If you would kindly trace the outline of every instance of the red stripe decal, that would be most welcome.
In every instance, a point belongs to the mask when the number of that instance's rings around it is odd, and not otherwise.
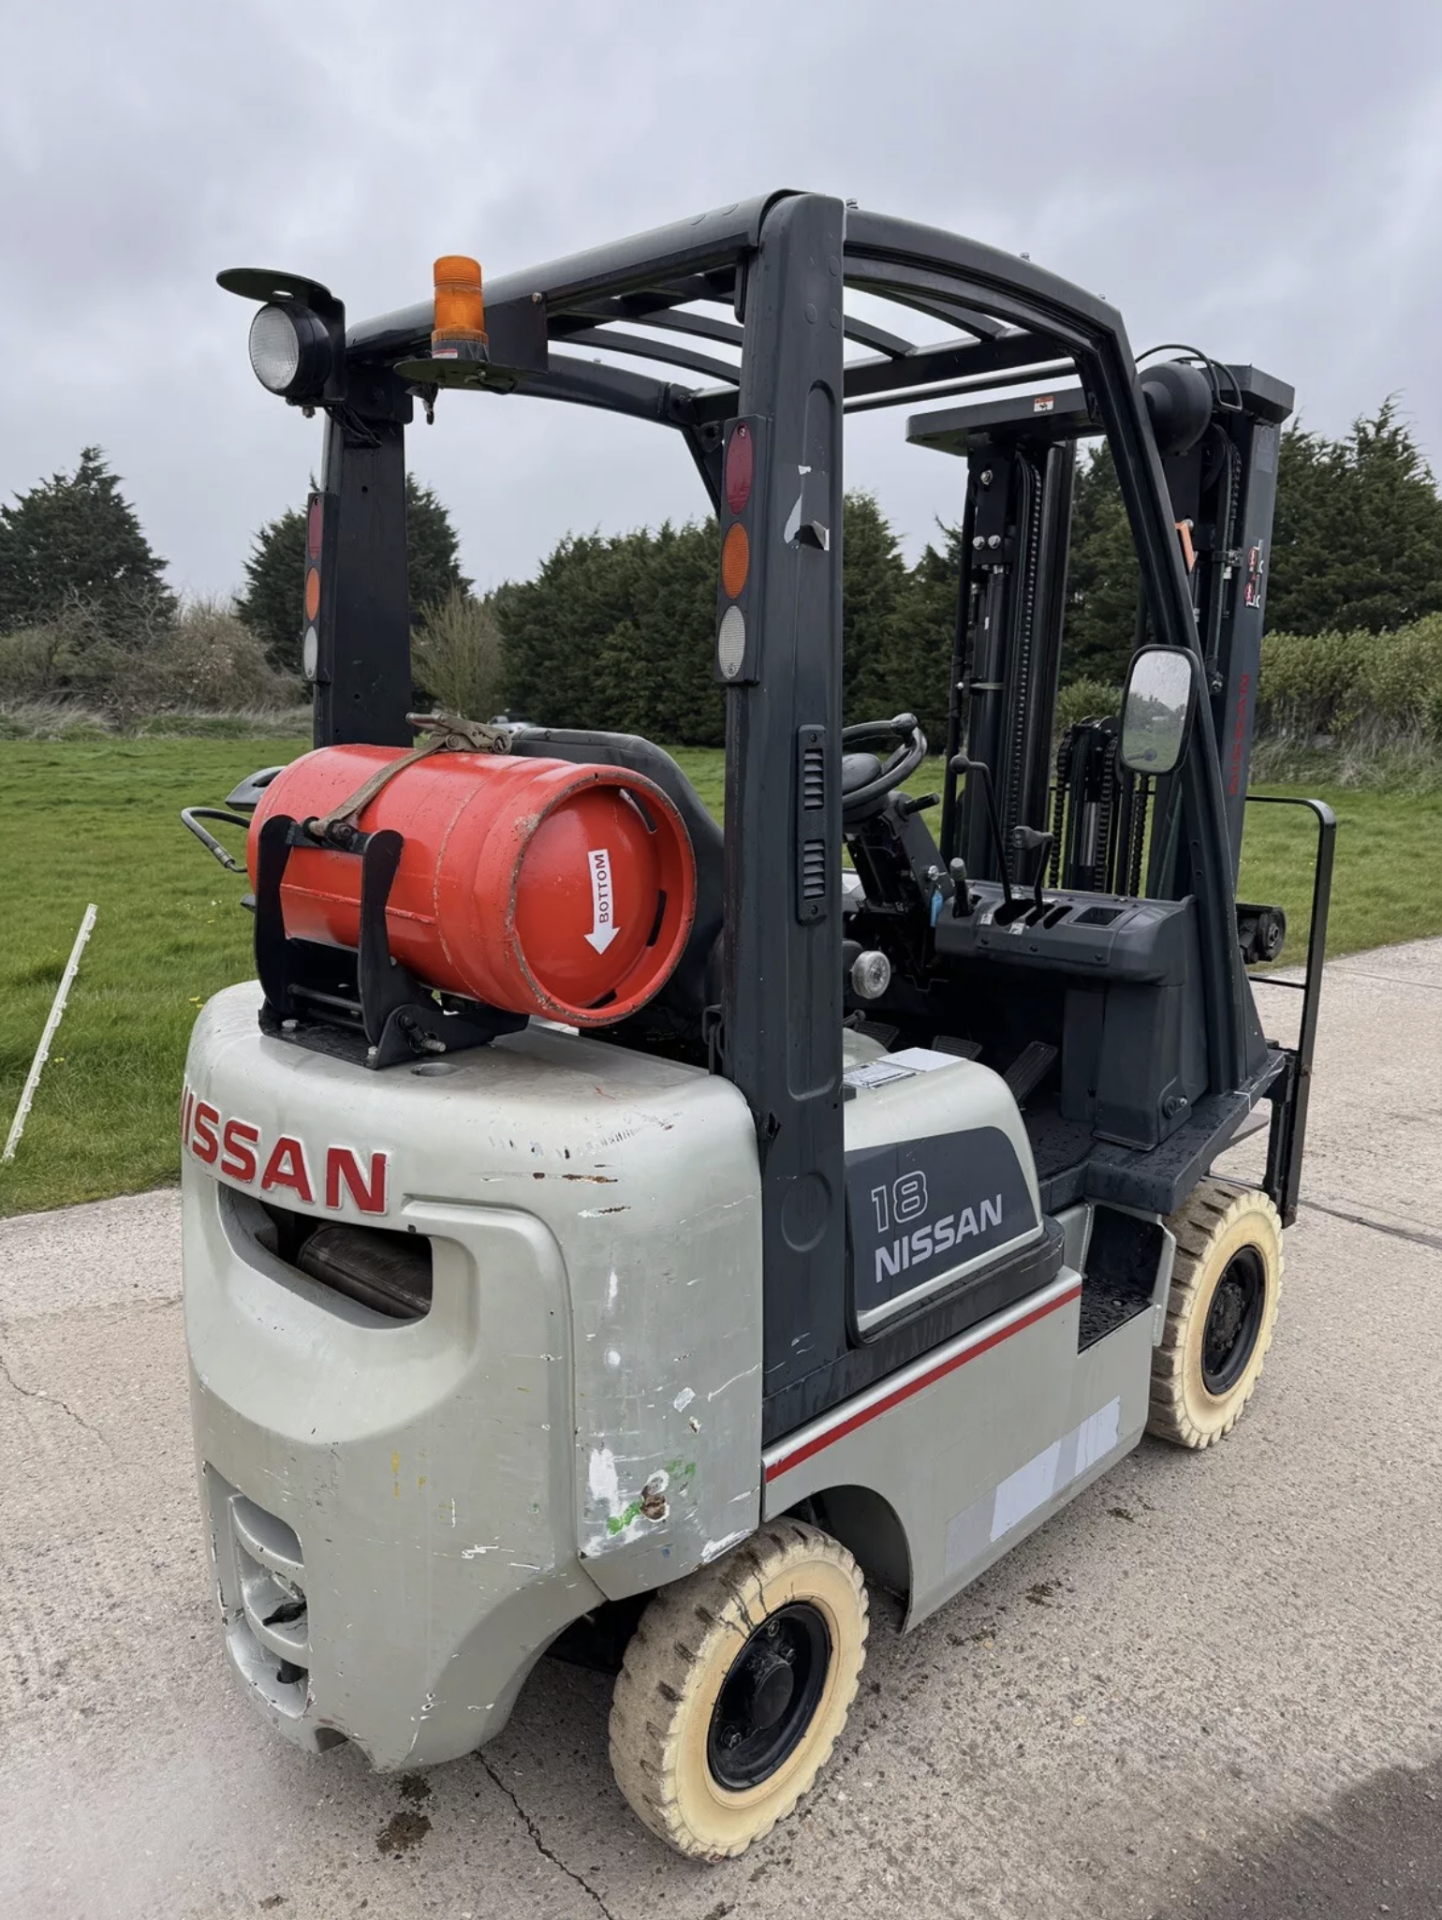
[[[1080,1281],[1075,1287],[929,1370],[908,1384],[895,1390],[767,1466],[764,1479],[769,1483],[967,1363],[1079,1298],[1082,1291]]]

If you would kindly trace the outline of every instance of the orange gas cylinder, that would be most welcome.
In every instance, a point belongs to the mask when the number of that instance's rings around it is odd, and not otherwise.
[[[651,781],[625,769],[508,755],[445,750],[404,767],[365,807],[356,824],[365,832],[396,830],[405,841],[386,909],[391,952],[425,985],[516,1012],[594,1028],[617,1022],[651,1000],[671,975],[690,933],[695,909],[695,861],[686,828],[672,801]],[[358,945],[361,862],[354,854],[301,845],[291,851],[280,894],[285,931],[290,937],[353,950]],[[377,769],[402,757],[398,748],[349,744],[315,750],[290,765],[270,782],[253,819],[249,841],[250,879],[256,880],[260,829],[275,814],[306,822],[342,805]]]

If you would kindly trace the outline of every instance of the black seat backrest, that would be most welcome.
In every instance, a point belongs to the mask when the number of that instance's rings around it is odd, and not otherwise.
[[[692,933],[673,974],[655,1002],[699,1030],[702,1013],[718,989],[710,964],[722,931],[724,890],[724,841],[722,831],[675,760],[669,754],[641,736],[595,730],[523,727],[515,734],[510,751],[514,754],[620,767],[648,778],[677,806],[691,840],[696,866],[696,909]]]

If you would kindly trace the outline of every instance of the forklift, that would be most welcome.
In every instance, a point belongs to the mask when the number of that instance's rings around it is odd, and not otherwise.
[[[912,1629],[1138,1445],[1145,1433],[1201,1450],[1231,1432],[1256,1387],[1278,1315],[1283,1230],[1297,1210],[1335,825],[1323,807],[1297,1044],[1264,1039],[1250,972],[1281,951],[1281,910],[1236,900],[1281,425],[1293,396],[1278,379],[1186,350],[1137,360],[1116,310],[1022,258],[815,193],[783,191],[488,282],[465,256],[438,261],[431,298],[357,325],[319,282],[263,269],[228,270],[220,285],[256,305],[249,354],[266,390],[325,422],[322,477],[307,510],[304,649],[315,749],[185,820],[231,866],[207,819],[245,828],[257,979],[215,995],[196,1020],[182,1095],[185,1313],[198,1466],[226,1651],[240,1685],[281,1735],[314,1752],[350,1740],[382,1771],[451,1761],[496,1737],[544,1653],[611,1668],[610,1754],[618,1787],[653,1835],[704,1861],[740,1854],[810,1791],[844,1727],[866,1656],[869,1584],[895,1594]],[[727,706],[724,832],[660,745],[617,733],[410,713],[404,439],[415,410],[463,413],[473,392],[598,406],[681,435],[719,525],[715,669]],[[912,405],[907,441],[966,463],[948,726],[934,792],[910,791],[930,749],[913,713],[842,726],[842,438],[848,412]],[[1123,704],[1054,738],[1077,443],[1105,437],[1135,542],[1139,607]],[[1260,1184],[1216,1172],[1229,1148],[1268,1127]]]

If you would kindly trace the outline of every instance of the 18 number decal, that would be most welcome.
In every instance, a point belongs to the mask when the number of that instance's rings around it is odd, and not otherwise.
[[[870,1196],[875,1207],[878,1233],[887,1234],[893,1216],[898,1224],[914,1220],[926,1212],[929,1204],[926,1177],[920,1170],[899,1176],[888,1188],[885,1184],[872,1189]]]

